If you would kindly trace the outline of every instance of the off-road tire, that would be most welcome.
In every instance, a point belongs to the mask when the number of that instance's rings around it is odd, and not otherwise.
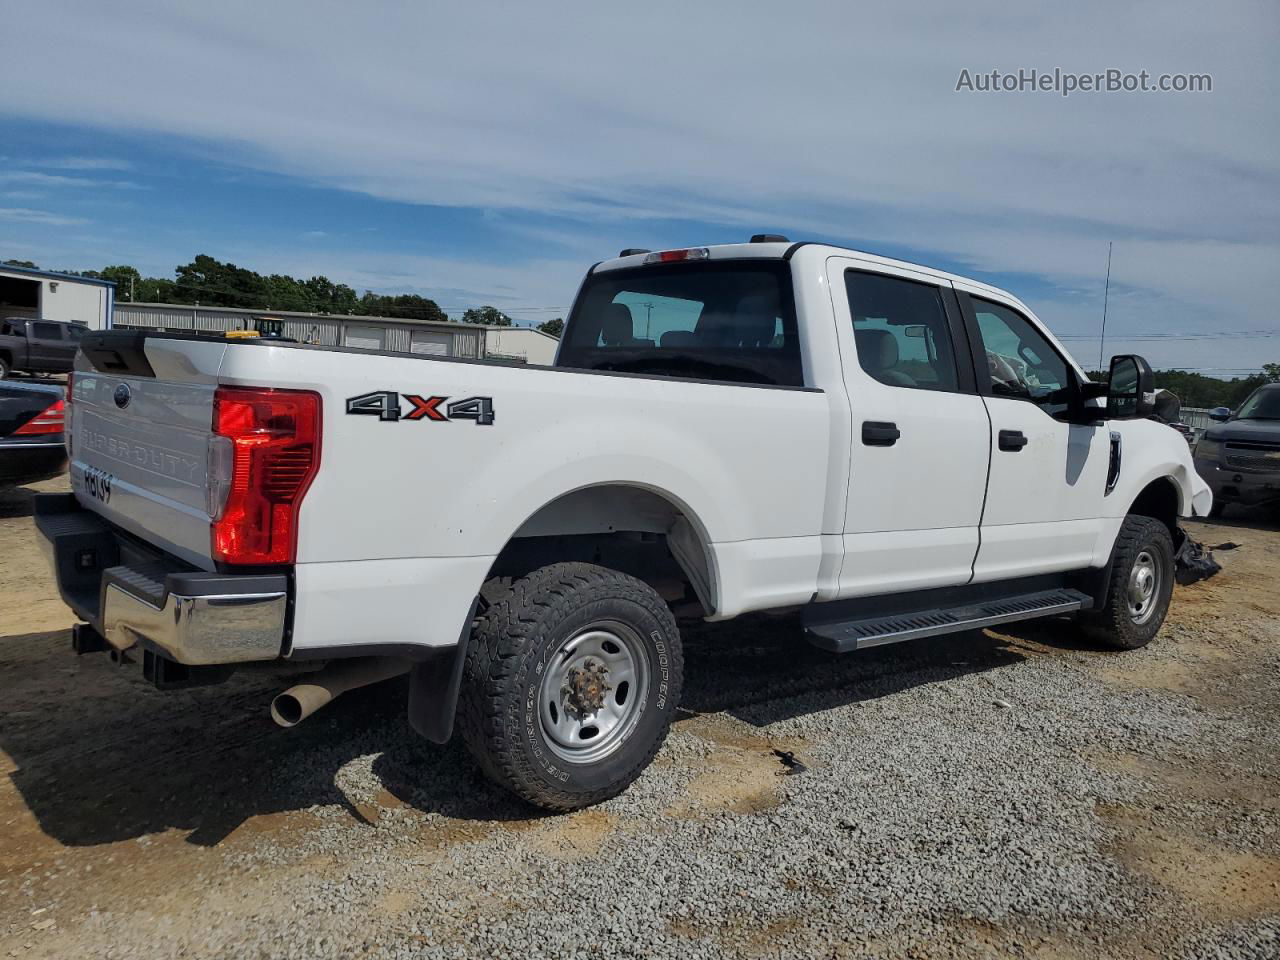
[[[8,379],[12,371],[12,368],[10,362],[6,357],[0,356],[0,380]]]
[[[536,806],[562,812],[593,805],[619,794],[639,776],[663,744],[679,702],[683,664],[680,637],[670,609],[650,586],[628,575],[587,563],[557,563],[537,570],[498,589],[487,589],[487,608],[480,613],[470,636],[458,706],[458,727],[469,750],[489,778]],[[649,668],[648,690],[633,728],[610,754],[591,763],[568,763],[553,753],[537,713],[545,662],[569,636],[603,619],[623,624],[640,637]]]
[[[1096,639],[1118,649],[1131,650],[1143,647],[1157,634],[1166,617],[1175,579],[1175,554],[1169,529],[1160,520],[1138,515],[1131,515],[1125,518],[1114,547],[1106,604],[1100,609],[1086,614],[1082,622]],[[1136,623],[1130,611],[1129,600],[1130,578],[1136,562],[1145,553],[1150,555],[1162,569],[1154,596],[1156,607],[1144,622]]]

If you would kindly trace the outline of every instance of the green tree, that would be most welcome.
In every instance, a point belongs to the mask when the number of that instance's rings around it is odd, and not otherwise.
[[[137,294],[138,285],[142,278],[138,270],[128,265],[105,266],[97,275],[102,279],[116,283],[115,296],[117,301],[124,302],[130,302]]]
[[[510,317],[493,307],[487,305],[479,308],[472,308],[465,311],[461,319],[463,323],[481,324],[492,326],[512,326],[513,322]]]
[[[446,322],[448,317],[435,301],[416,295],[383,296],[367,290],[358,303],[359,312],[363,314],[383,317],[427,321]]]
[[[223,263],[207,255],[197,255],[192,262],[177,268],[175,292],[183,298],[181,302],[245,308],[264,308],[268,305],[269,291],[266,279],[254,272],[229,262]]]
[[[538,330],[554,337],[559,338],[562,334],[564,326],[564,322],[563,318],[557,318],[543,322],[537,326]]]
[[[176,285],[174,281],[164,278],[147,277],[136,283],[134,296],[135,302],[156,303],[181,303],[175,291]]]
[[[1270,384],[1280,382],[1280,363],[1267,363],[1262,365],[1262,374]]]
[[[38,269],[37,264],[31,261],[23,260],[10,259],[2,262],[6,265],[25,268]]]

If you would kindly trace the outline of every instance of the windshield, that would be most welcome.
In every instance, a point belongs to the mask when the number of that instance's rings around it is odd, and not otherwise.
[[[1263,387],[1257,390],[1244,402],[1236,415],[1237,419],[1280,420],[1280,387],[1268,388]]]
[[[804,385],[788,263],[775,260],[684,263],[606,272],[589,276],[572,311],[557,361],[560,366],[751,383],[796,386]]]

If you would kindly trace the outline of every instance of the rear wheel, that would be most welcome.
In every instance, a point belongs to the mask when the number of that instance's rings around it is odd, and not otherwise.
[[[679,700],[682,668],[681,641],[669,608],[652,588],[635,578],[592,564],[562,563],[544,567],[496,592],[474,628],[468,652],[459,707],[459,727],[470,751],[490,778],[533,804],[557,811],[581,808],[617,795],[641,774],[664,740]]]
[[[1085,622],[1099,639],[1119,649],[1135,649],[1146,645],[1158,632],[1166,617],[1174,583],[1174,554],[1172,538],[1167,527],[1160,520],[1131,514],[1123,523],[1114,548],[1107,602],[1102,609],[1088,615]]]

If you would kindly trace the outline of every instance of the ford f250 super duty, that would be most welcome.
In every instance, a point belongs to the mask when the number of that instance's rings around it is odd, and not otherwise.
[[[639,775],[662,743],[680,699],[683,660],[676,613],[723,621],[752,611],[798,609],[808,640],[833,653],[1030,618],[1079,614],[1081,625],[1120,649],[1144,646],[1160,629],[1171,597],[1179,516],[1208,514],[1213,499],[1180,435],[1148,417],[1155,398],[1150,367],[1134,355],[1114,358],[1108,384],[1093,383],[1024,304],[1001,290],[937,270],[844,249],[763,236],[750,243],[624,254],[592,267],[578,291],[553,368],[186,334],[112,331],[84,335],[68,404],[72,494],[40,496],[35,509],[63,598],[84,622],[73,631],[73,648],[142,663],[143,676],[162,687],[213,682],[253,664],[328,664],[274,700],[276,721],[291,725],[345,688],[408,671],[408,719],[425,736],[444,743],[455,723],[480,765],[497,783],[548,809],[574,809],[617,794]]]

